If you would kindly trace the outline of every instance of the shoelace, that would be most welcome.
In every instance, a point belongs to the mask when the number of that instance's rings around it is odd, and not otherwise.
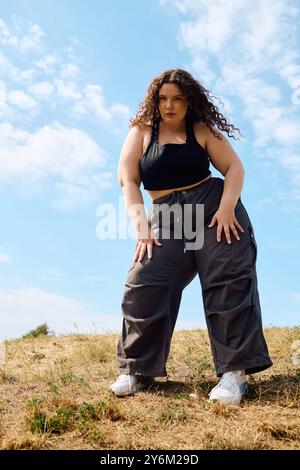
[[[120,376],[119,374],[118,381],[121,382],[127,382],[129,379],[129,375],[125,374],[121,374]]]

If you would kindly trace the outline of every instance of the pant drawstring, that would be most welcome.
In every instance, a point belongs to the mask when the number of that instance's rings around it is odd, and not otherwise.
[[[174,197],[174,202],[180,204],[180,205],[182,209],[182,225],[183,231],[182,229],[183,235],[184,253],[188,250],[186,250],[186,242],[184,226],[184,207],[185,199],[184,195],[186,191],[176,191],[173,193]]]

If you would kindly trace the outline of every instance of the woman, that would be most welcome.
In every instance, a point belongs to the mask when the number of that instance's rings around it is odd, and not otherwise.
[[[203,303],[216,373],[221,379],[209,394],[209,399],[228,404],[239,404],[247,389],[246,376],[263,370],[272,365],[263,333],[256,272],[257,247],[251,222],[240,197],[244,176],[244,169],[238,156],[217,127],[230,135],[230,130],[238,129],[228,122],[213,103],[207,90],[187,72],[181,69],[169,69],[153,80],[137,115],[131,122],[131,128],[122,148],[118,171],[118,180],[123,190],[128,212],[135,228],[137,241],[134,260],[129,268],[122,301],[123,325],[117,348],[120,375],[110,389],[117,396],[128,395],[150,386],[156,376],[167,376],[166,365],[183,290],[198,273],[201,284]],[[203,243],[197,247],[186,240],[187,236],[178,237],[178,222],[185,230],[188,213],[193,226],[199,226],[199,214],[195,208],[203,206]],[[159,219],[159,210],[175,207],[183,208],[183,217]],[[141,181],[153,201],[149,218],[145,214],[140,186]],[[210,162],[225,178],[213,177],[209,168]],[[167,231],[171,236],[163,236]]]

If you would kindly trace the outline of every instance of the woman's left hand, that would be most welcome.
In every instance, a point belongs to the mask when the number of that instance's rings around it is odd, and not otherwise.
[[[234,210],[232,209],[223,208],[219,207],[219,208],[215,213],[208,227],[211,228],[218,222],[217,233],[217,241],[219,242],[221,241],[222,231],[224,229],[225,236],[229,245],[231,242],[230,233],[229,229],[230,227],[236,239],[240,240],[236,227],[242,232],[245,232],[241,226],[235,216]]]

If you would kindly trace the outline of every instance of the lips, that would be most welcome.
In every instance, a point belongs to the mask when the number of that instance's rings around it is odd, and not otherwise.
[[[176,113],[166,113],[167,116],[172,116]]]

